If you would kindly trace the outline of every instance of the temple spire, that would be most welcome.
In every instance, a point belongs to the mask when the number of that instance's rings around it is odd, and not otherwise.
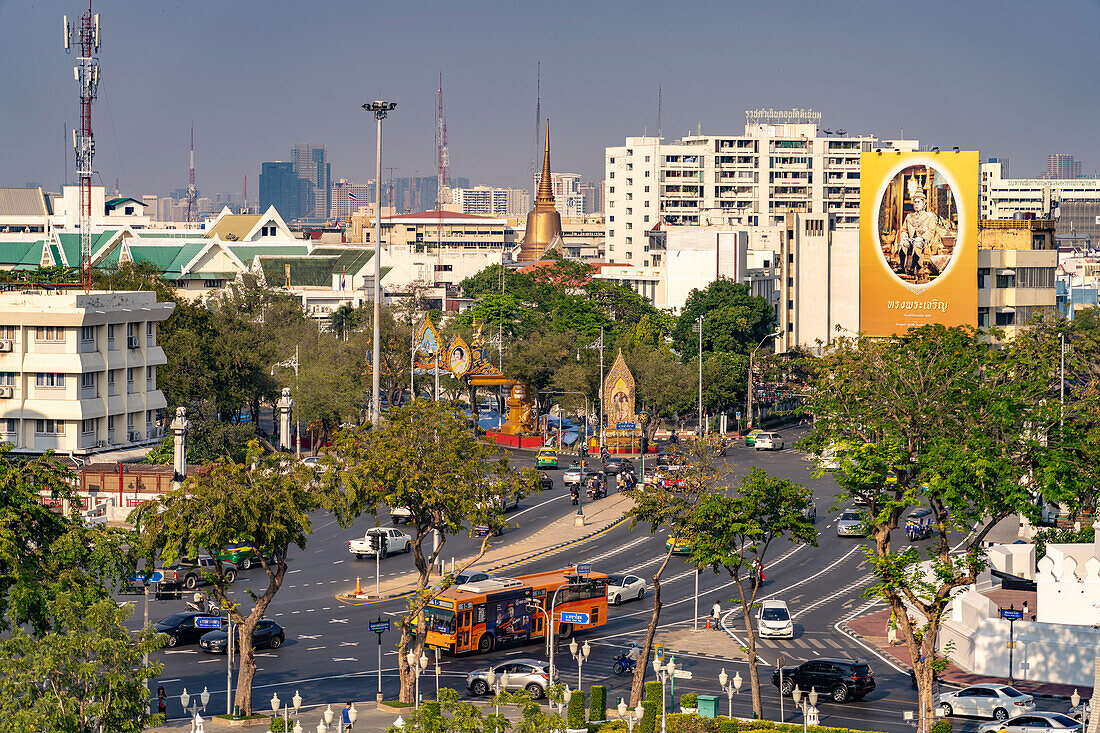
[[[554,200],[550,162],[550,141],[549,120],[547,120],[543,167],[536,199],[536,203],[548,203],[553,204]]]

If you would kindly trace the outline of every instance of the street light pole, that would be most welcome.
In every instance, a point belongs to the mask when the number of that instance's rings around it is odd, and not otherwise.
[[[382,120],[396,107],[396,103],[378,100],[361,105],[363,109],[374,114],[377,121],[376,175],[376,204],[374,237],[373,326],[372,367],[372,391],[371,395],[372,415],[372,422],[376,427],[381,421],[380,396],[380,347],[381,255],[382,147]]]
[[[600,381],[599,385],[600,395],[600,408],[599,423],[600,447],[603,448],[605,444],[604,435],[604,413],[605,411],[604,400],[604,330],[601,326],[600,338],[596,341],[585,348],[592,349],[598,348],[600,352]]]
[[[704,320],[702,314],[697,318],[696,328],[698,335],[698,428],[697,433],[701,439],[703,435],[703,410],[702,387],[702,354],[703,324]]]
[[[577,688],[579,691],[582,687],[582,669],[583,663],[588,659],[591,649],[587,639],[582,648],[578,645],[576,639],[572,639],[569,648],[571,654],[578,664],[578,683]]]
[[[753,360],[756,353],[768,339],[779,336],[782,332],[778,330],[765,336],[754,350],[750,352],[749,357],[748,371],[747,408],[746,416],[748,429],[754,428],[753,417]]]
[[[721,687],[727,696],[729,708],[728,717],[733,719],[732,708],[732,702],[734,694],[738,694],[743,682],[738,670],[731,681],[723,667],[719,675],[719,682]]]
[[[1064,421],[1064,392],[1065,380],[1064,376],[1065,348],[1065,336],[1064,332],[1059,332],[1060,344],[1060,420]]]

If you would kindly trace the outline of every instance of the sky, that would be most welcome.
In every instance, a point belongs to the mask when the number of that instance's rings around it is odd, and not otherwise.
[[[362,183],[375,176],[375,122],[360,106],[376,97],[398,102],[384,126],[384,164],[396,177],[435,174],[434,123],[439,73],[443,74],[451,174],[492,186],[527,186],[536,146],[536,66],[541,60],[541,111],[551,124],[553,170],[601,180],[605,148],[658,129],[658,88],[662,89],[661,131],[668,141],[700,129],[705,134],[741,134],[748,108],[812,108],[822,114],[821,127],[892,138],[905,134],[927,147],[978,149],[983,157],[1009,157],[1012,177],[1040,174],[1050,153],[1073,153],[1088,173],[1100,172],[1100,98],[1095,89],[1100,0],[962,2],[871,0],[710,1],[679,2],[543,0],[442,2],[351,0],[191,0],[187,2],[94,0],[102,26],[101,83],[93,111],[97,173],[112,189],[117,178],[124,195],[161,194],[187,185],[190,125],[194,124],[196,184],[202,195],[240,191],[247,174],[250,199],[255,200],[261,161],[288,160],[292,143],[327,144],[333,177]],[[62,48],[62,14],[74,22],[87,7],[76,0],[0,0],[0,99],[0,187],[37,182],[54,191],[75,166],[66,132],[78,124],[79,102],[71,68],[75,59]]]

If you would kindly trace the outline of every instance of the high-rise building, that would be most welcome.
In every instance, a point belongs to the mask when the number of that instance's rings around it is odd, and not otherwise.
[[[660,137],[630,137],[623,146],[607,147],[605,163],[605,195],[606,259],[645,268],[651,265],[645,233],[660,224],[672,226],[744,225],[757,226],[783,226],[788,213],[832,213],[837,227],[858,227],[860,198],[860,153],[874,151],[916,151],[917,140],[883,140],[871,135],[852,137],[841,131],[818,130],[819,115],[808,110],[774,111],[749,111],[743,136],[692,135],[667,144]]]
[[[516,217],[525,216],[531,205],[530,193],[527,189],[509,188],[500,188],[482,185],[469,188],[451,188],[451,203],[459,207],[460,213],[496,217]]]
[[[329,216],[335,219],[345,226],[350,222],[351,215],[362,208],[367,207],[374,201],[372,197],[373,185],[352,183],[346,179],[340,179],[331,185],[330,199],[331,203]],[[383,206],[387,205],[387,201],[383,201]]]
[[[1051,178],[1013,179],[1007,178],[1005,168],[995,158],[980,165],[981,215],[983,219],[997,220],[1012,219],[1051,219],[1055,221],[1055,236],[1058,246],[1090,250],[1100,237],[1100,178]]]
[[[1081,163],[1075,160],[1073,156],[1068,154],[1053,154],[1047,156],[1047,170],[1045,178],[1052,179],[1071,179],[1080,177],[1082,170]]]
[[[327,150],[325,146],[306,143],[292,145],[291,158],[295,175],[300,179],[299,188],[299,202],[300,212],[297,218],[316,219],[328,218],[331,207],[331,166],[327,159]]]
[[[586,214],[593,214],[602,213],[603,204],[602,199],[602,183],[597,183],[585,182],[578,185],[578,191],[584,198],[584,210]]]
[[[301,217],[299,179],[295,172],[293,162],[262,162],[259,180],[259,210],[264,211],[270,206],[274,206],[286,222]]]

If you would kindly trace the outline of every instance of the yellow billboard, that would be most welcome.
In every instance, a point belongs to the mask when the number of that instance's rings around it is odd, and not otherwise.
[[[866,152],[861,154],[860,264],[860,331],[869,336],[903,335],[909,328],[935,323],[947,325],[977,325],[977,246],[979,158],[977,151],[951,152]]]

